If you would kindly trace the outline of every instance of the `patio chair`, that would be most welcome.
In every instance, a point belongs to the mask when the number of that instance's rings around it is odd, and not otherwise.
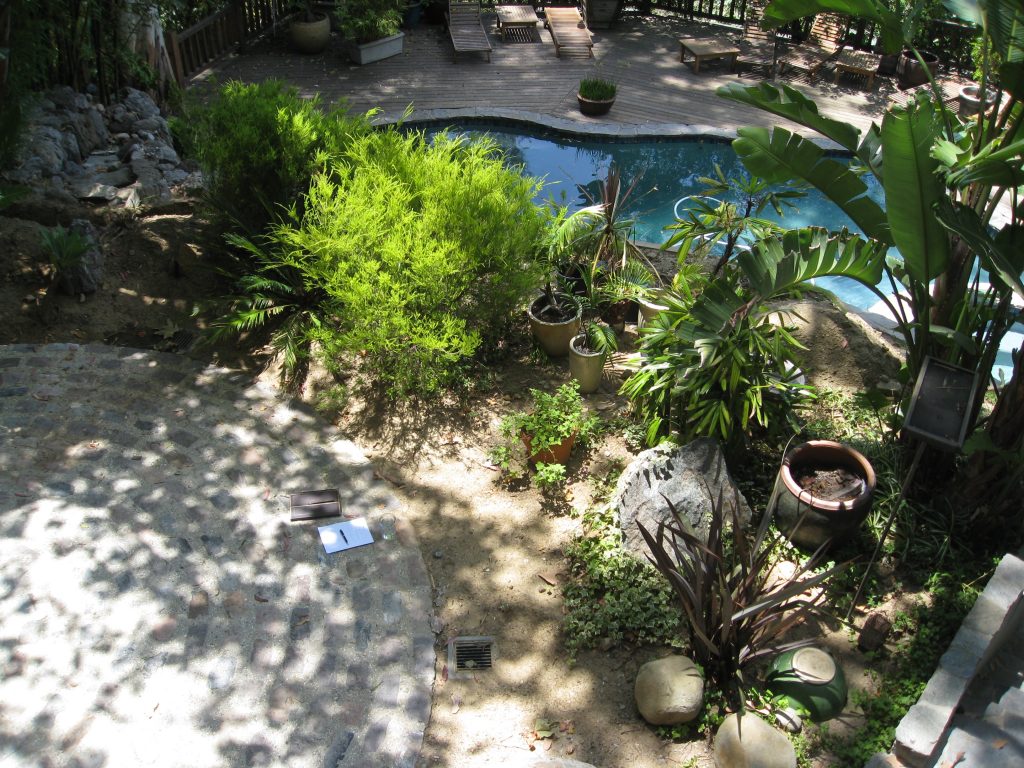
[[[449,0],[449,6],[447,14],[447,21],[449,32],[453,45],[453,60],[457,62],[458,53],[476,52],[485,53],[489,63],[492,49],[481,19],[481,7],[480,0]]]
[[[743,65],[756,69],[763,68],[770,77],[775,77],[779,50],[778,40],[774,30],[764,30],[761,26],[764,9],[768,0],[749,0],[744,24],[742,37],[736,42],[740,52],[736,60],[737,65]]]
[[[844,18],[836,14],[822,13],[815,17],[807,40],[803,43],[787,50],[778,59],[777,74],[782,76],[788,68],[806,73],[812,82],[823,67],[838,58],[843,49],[847,23]]]
[[[562,7],[545,6],[545,24],[549,29],[555,48],[556,56],[560,58],[563,49],[572,54],[593,57],[593,42],[583,14],[578,6]]]

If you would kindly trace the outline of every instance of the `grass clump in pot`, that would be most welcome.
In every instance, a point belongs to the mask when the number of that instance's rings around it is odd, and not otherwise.
[[[585,78],[580,81],[578,94],[585,99],[596,101],[608,101],[612,100],[616,97],[617,87],[615,83],[601,78]]]

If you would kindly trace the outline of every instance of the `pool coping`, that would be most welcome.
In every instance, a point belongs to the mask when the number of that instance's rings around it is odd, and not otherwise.
[[[562,135],[584,139],[615,139],[624,142],[650,140],[706,139],[730,144],[737,137],[736,130],[704,124],[663,123],[631,124],[627,123],[583,121],[524,110],[507,108],[449,108],[451,109],[410,110],[403,113],[379,113],[370,120],[375,126],[442,126],[453,121],[497,124],[503,127],[537,128]],[[815,135],[800,135],[827,151],[838,151],[848,154],[848,150],[834,141]]]

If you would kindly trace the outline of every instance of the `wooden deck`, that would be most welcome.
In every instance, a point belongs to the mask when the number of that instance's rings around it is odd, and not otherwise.
[[[709,126],[730,131],[745,125],[787,124],[764,113],[723,99],[714,94],[719,85],[737,80],[755,85],[763,76],[763,71],[741,69],[731,74],[727,60],[708,61],[697,76],[679,60],[679,38],[722,33],[724,28],[688,23],[678,18],[626,19],[611,30],[594,32],[594,59],[556,58],[549,31],[541,29],[531,42],[502,42],[493,12],[482,17],[493,48],[492,61],[469,55],[452,62],[452,44],[443,26],[423,25],[406,32],[404,54],[363,67],[349,64],[335,37],[323,55],[305,56],[290,52],[284,42],[273,39],[260,42],[245,52],[222,59],[191,79],[194,87],[215,78],[220,82],[235,79],[250,82],[279,77],[297,86],[303,95],[319,94],[326,103],[344,99],[357,111],[380,108],[386,116],[399,117],[409,104],[418,110],[473,109],[485,115],[490,108],[515,109],[584,122],[614,122],[630,125],[665,123]],[[868,91],[860,81],[842,79],[838,85],[793,83],[814,98],[827,115],[863,127],[879,117],[896,89],[885,77],[874,91]],[[598,75],[618,82],[618,98],[609,116],[587,119],[579,113],[574,95],[580,78]]]

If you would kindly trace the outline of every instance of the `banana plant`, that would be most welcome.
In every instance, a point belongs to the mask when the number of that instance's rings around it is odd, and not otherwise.
[[[852,218],[866,244],[870,242],[891,285],[906,295],[890,305],[908,345],[908,379],[914,379],[926,354],[983,371],[990,370],[1002,338],[1019,316],[1012,299],[1024,299],[1024,206],[1019,198],[1024,172],[1024,4],[1021,0],[946,0],[951,11],[976,24],[982,37],[983,89],[998,82],[998,95],[992,107],[962,121],[944,106],[933,79],[932,95],[917,93],[906,106],[894,106],[864,132],[822,115],[812,100],[790,86],[728,84],[719,89],[719,95],[800,124],[839,144],[855,157],[850,166],[829,157],[809,139],[781,128],[742,128],[733,145],[749,170],[774,182],[800,180],[815,186]],[[887,53],[912,46],[921,0],[916,0],[903,18],[891,12],[878,0],[773,0],[764,13],[767,26],[778,26],[820,12],[835,12],[873,21]],[[1017,407],[997,407],[986,425],[989,434],[1004,436],[992,451],[1024,453],[1021,431],[999,428],[998,419],[1024,425],[1024,372],[1018,351],[1011,380],[1000,390],[999,399]],[[864,197],[859,174],[871,173],[881,182],[886,201],[881,207]],[[996,226],[993,215],[1001,201],[1009,210]],[[887,261],[884,250],[893,245],[901,258]],[[987,284],[978,279],[979,266],[991,275]],[[981,403],[979,397],[971,418],[977,421]]]

